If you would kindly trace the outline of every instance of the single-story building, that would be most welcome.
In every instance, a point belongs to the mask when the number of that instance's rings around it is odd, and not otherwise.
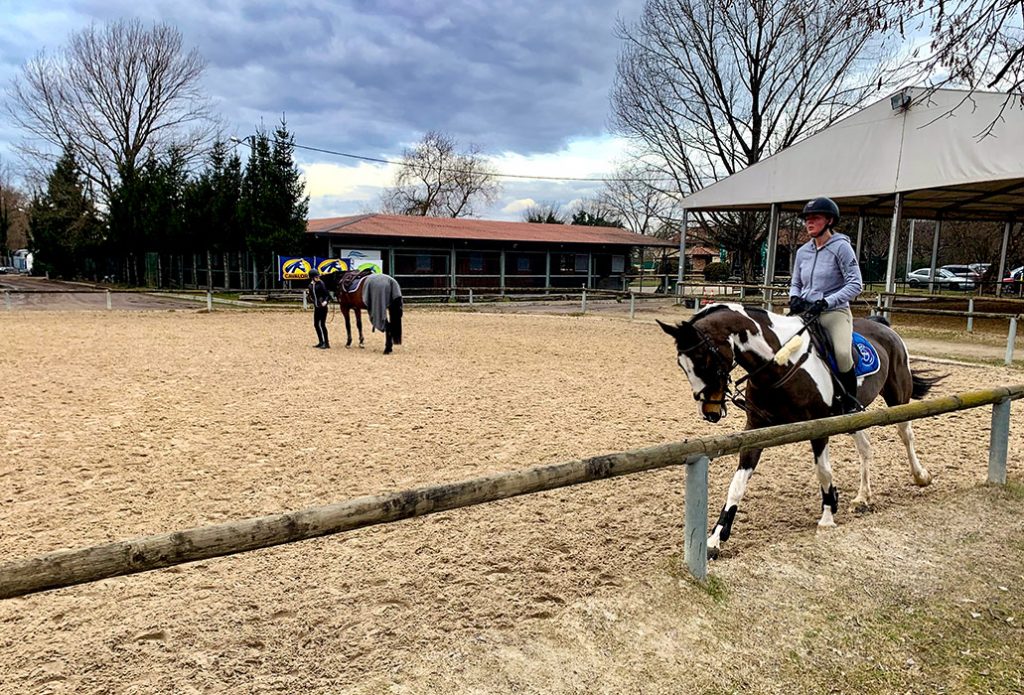
[[[481,220],[477,219],[366,214],[344,217],[308,220],[307,232],[317,240],[315,246],[330,259],[355,255],[380,258],[385,272],[395,277],[404,288],[532,288],[555,287],[623,289],[634,249],[654,247],[660,250],[674,248],[674,242],[636,234],[619,228]]]

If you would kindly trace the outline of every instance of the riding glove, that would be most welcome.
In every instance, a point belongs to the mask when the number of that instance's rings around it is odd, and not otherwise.
[[[802,313],[808,306],[808,302],[801,297],[795,295],[789,297],[789,311],[790,315],[796,315]]]
[[[829,307],[825,299],[819,299],[813,303],[804,311],[804,315],[809,318],[813,318],[818,316]]]

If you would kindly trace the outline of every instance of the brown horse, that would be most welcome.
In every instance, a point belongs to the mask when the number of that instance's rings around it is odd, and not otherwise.
[[[363,348],[364,340],[361,317],[361,310],[367,310],[373,329],[385,333],[385,345],[384,354],[392,354],[394,345],[400,345],[402,341],[403,300],[400,286],[392,276],[381,274],[373,274],[372,270],[325,274],[323,279],[329,291],[334,292],[344,316],[347,335],[346,348],[352,345],[352,335],[350,317],[350,310],[354,310],[359,339],[359,347]]]
[[[784,316],[737,304],[713,304],[695,314],[690,320],[674,326],[658,322],[676,341],[677,362],[686,375],[703,418],[716,423],[725,415],[727,400],[747,411],[746,429],[805,421],[843,413],[836,401],[836,382],[827,363],[807,335],[802,317]],[[881,395],[889,407],[907,403],[912,398],[922,398],[941,377],[927,377],[911,371],[907,350],[901,338],[882,320],[855,319],[853,329],[869,342],[877,355],[872,371],[860,377],[855,397],[865,406]],[[708,540],[708,557],[717,557],[722,543],[729,538],[737,508],[761,455],[760,448],[742,451],[722,512]],[[829,458],[827,437],[811,440],[822,500],[820,527],[835,526],[833,517],[839,506]],[[872,497],[869,474],[871,448],[864,431],[852,434],[861,460],[860,485],[853,507],[868,508]],[[929,485],[931,476],[918,460],[910,421],[896,425],[908,455],[913,483],[919,486]],[[737,365],[747,372],[744,398],[733,392],[732,372]]]

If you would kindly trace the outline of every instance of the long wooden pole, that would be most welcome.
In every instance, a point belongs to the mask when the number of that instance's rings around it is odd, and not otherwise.
[[[522,495],[670,466],[683,465],[696,454],[712,459],[746,450],[764,448],[917,419],[1024,397],[1024,384],[981,390],[879,410],[683,441],[563,463],[527,468],[458,482],[354,499],[319,507],[138,538],[79,549],[57,551],[0,565],[0,599],[253,550]]]

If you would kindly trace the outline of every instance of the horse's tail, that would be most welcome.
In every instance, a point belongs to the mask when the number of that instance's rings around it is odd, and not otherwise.
[[[397,345],[402,345],[402,318],[404,310],[403,307],[403,298],[400,296],[393,299],[389,307],[388,316],[388,328],[391,332],[393,343]]]
[[[932,387],[946,378],[949,374],[942,374],[934,375],[934,370],[925,370],[920,372],[912,372],[912,390],[911,397],[914,399],[922,399],[929,393]]]

